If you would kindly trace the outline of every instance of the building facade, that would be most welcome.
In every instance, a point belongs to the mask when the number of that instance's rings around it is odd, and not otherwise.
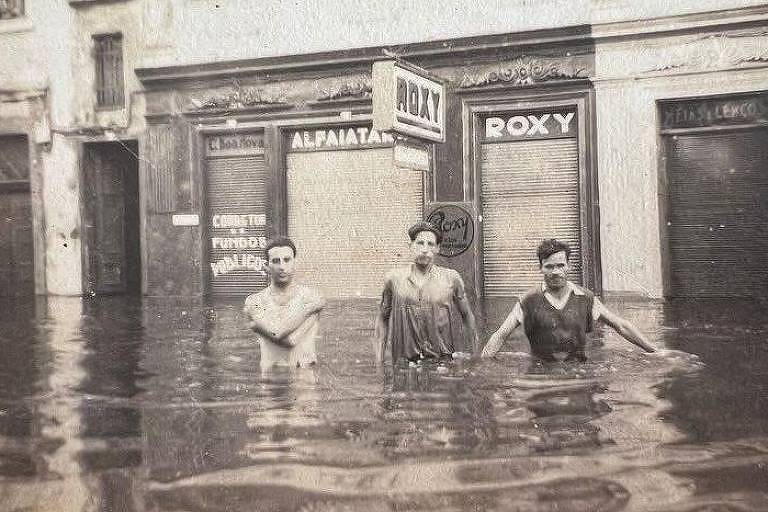
[[[277,2],[185,0],[58,1],[53,8],[29,0],[0,21],[0,46],[14,57],[0,73],[0,192],[9,198],[1,243],[10,249],[1,269],[6,289],[65,294],[134,292],[158,296],[239,297],[265,284],[262,249],[268,236],[286,233],[298,242],[303,271],[331,298],[376,298],[386,269],[407,261],[407,226],[441,208],[468,216],[439,217],[466,248],[443,261],[460,269],[476,298],[517,297],[537,280],[536,243],[550,235],[567,240],[573,248],[571,278],[598,291],[651,297],[755,295],[764,282],[756,277],[765,263],[768,180],[768,71],[768,4],[748,1],[630,2],[619,0],[512,2],[499,12],[481,2],[470,8],[449,2],[432,11],[397,2],[383,10],[349,5],[344,2],[291,10]],[[372,64],[393,55],[425,69],[446,82],[446,143],[431,145],[429,171],[404,170],[393,162],[393,135],[372,129]],[[453,7],[466,9],[466,23],[456,24]],[[301,21],[306,30],[287,30]]]

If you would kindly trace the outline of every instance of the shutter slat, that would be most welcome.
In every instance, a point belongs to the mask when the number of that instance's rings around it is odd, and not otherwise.
[[[299,252],[298,267],[304,281],[316,287],[328,298],[380,297],[385,274],[393,268],[409,262],[407,228],[422,218],[423,196],[422,173],[396,169],[392,162],[392,149],[360,149],[345,151],[288,153],[287,157],[288,231],[296,243]]]
[[[269,178],[263,155],[248,156],[211,159],[207,161],[206,186],[208,214],[208,246],[209,262],[216,264],[234,256],[240,263],[245,257],[246,263],[261,260],[263,256],[263,249],[257,247],[251,248],[213,249],[212,238],[266,237],[266,226],[250,226],[242,228],[235,228],[234,234],[231,228],[213,228],[212,219],[214,214],[246,214],[265,215],[267,208]],[[209,293],[215,297],[243,297],[264,288],[268,282],[265,273],[237,265],[224,273],[215,274],[209,267],[210,276]]]
[[[518,297],[542,281],[535,252],[537,246],[543,238],[556,238],[568,242],[572,249],[569,279],[581,284],[578,144],[576,139],[549,139],[485,144],[481,146],[481,178],[483,209],[483,246],[484,284],[486,297]]]

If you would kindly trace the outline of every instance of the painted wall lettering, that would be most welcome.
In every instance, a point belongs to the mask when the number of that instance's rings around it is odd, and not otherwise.
[[[261,154],[264,150],[264,138],[262,133],[250,133],[248,134],[224,135],[213,135],[206,138],[205,145],[206,154],[209,156],[231,156],[247,154]]]
[[[484,119],[483,137],[487,140],[503,139],[544,138],[576,137],[578,132],[575,112],[560,111],[562,112],[544,112],[528,114],[515,114],[507,116],[494,115]]]
[[[264,226],[266,225],[266,214],[214,214],[211,218],[211,223],[213,228],[238,228]]]
[[[394,141],[392,135],[380,132],[369,127],[362,126],[360,127],[344,127],[313,130],[300,130],[289,132],[290,148],[295,151],[308,150],[322,150],[361,147],[391,146]]]
[[[267,239],[265,231],[266,221],[266,215],[247,213],[238,214],[226,213],[214,213],[210,219],[210,264],[213,277],[220,276],[242,271],[255,272],[261,276],[266,275],[265,261],[262,253],[267,244]]]
[[[745,124],[756,123],[768,123],[768,94],[759,96],[701,99],[682,101],[676,101],[662,104],[661,111],[662,129],[701,127],[717,125]]]
[[[245,254],[238,253],[223,257],[211,263],[211,270],[214,277],[231,273],[237,271],[254,271],[259,275],[266,276],[266,259],[255,254]]]

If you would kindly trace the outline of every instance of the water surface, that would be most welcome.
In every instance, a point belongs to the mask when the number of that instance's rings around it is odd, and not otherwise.
[[[768,510],[768,358],[766,306],[733,300],[676,302],[607,300],[607,304],[639,325],[659,345],[697,355],[699,359],[648,357],[606,329],[588,347],[589,362],[543,366],[528,358],[525,340],[513,340],[497,358],[479,362],[459,360],[444,368],[375,368],[370,349],[374,303],[336,303],[324,312],[319,364],[312,369],[259,371],[259,351],[237,307],[170,300],[47,298],[25,303],[0,303],[0,510],[6,511],[429,511],[721,511]],[[510,305],[488,304],[488,330],[496,327]]]

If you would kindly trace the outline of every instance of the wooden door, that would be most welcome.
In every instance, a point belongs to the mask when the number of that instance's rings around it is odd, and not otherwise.
[[[92,144],[86,151],[86,180],[89,280],[90,289],[97,294],[112,294],[136,291],[138,268],[138,238],[134,235],[138,232],[137,169],[137,160],[134,152],[119,143]]]

